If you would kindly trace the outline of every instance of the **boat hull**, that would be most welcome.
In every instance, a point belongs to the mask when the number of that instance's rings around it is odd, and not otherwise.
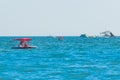
[[[27,47],[12,47],[12,49],[27,49],[38,48],[35,46],[31,46]]]

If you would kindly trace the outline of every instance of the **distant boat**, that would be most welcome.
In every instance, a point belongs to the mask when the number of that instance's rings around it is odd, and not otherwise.
[[[31,38],[18,38],[13,40],[20,41],[19,45],[16,47],[12,47],[12,49],[27,49],[36,48],[36,46],[31,46],[27,43],[29,43],[30,40],[31,42]]]
[[[106,37],[107,38],[111,37],[115,37],[115,36],[112,32],[108,31],[105,31],[100,33],[102,37]]]
[[[58,36],[58,40],[63,40],[63,36]]]
[[[85,34],[81,34],[80,37],[85,38],[87,38],[87,35]]]

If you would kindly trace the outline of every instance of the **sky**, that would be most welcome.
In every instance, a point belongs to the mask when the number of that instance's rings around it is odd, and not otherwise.
[[[47,36],[51,35],[55,36],[59,35],[68,36],[78,36],[81,34],[85,33],[89,35],[99,35],[99,33],[104,31],[109,30],[115,34],[116,35],[120,35],[120,0],[0,0],[0,36]]]

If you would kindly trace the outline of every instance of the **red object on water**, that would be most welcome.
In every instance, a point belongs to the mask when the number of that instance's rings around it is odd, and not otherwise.
[[[13,40],[19,40],[20,41],[19,46],[20,47],[25,47],[25,48],[29,47],[28,41],[33,40],[30,38],[17,38]]]
[[[14,40],[19,40],[23,42],[33,40],[30,38],[17,38]]]
[[[63,36],[59,36],[58,38],[59,40],[63,40]]]

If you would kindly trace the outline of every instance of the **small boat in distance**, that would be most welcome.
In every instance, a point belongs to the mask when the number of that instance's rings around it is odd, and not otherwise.
[[[85,34],[81,34],[80,37],[82,38],[86,38],[89,37]]]
[[[13,40],[18,41],[20,41],[19,45],[16,47],[12,47],[12,49],[27,49],[36,48],[36,46],[31,46],[29,45],[29,41],[33,40],[30,38],[17,38]]]
[[[63,36],[58,36],[58,40],[63,40]]]
[[[108,31],[105,31],[100,33],[103,37],[109,38],[110,37],[115,37],[115,36],[112,32]]]

